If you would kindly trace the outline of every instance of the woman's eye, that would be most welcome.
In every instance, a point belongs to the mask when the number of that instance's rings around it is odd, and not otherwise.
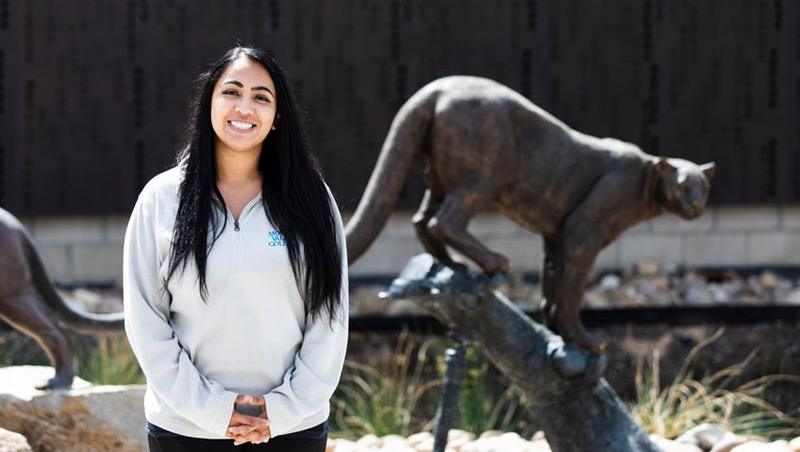
[[[265,96],[257,96],[256,99],[263,102],[269,102],[269,99]]]
[[[222,92],[222,94],[227,95],[236,95],[238,94],[236,90],[229,89]]]

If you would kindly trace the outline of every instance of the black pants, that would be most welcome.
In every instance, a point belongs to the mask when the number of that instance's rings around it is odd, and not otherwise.
[[[325,452],[326,448],[327,437],[320,439],[306,439],[284,438],[279,437],[271,439],[266,443],[258,444],[247,443],[239,446],[234,446],[233,439],[228,440],[224,439],[215,440],[191,438],[182,436],[166,437],[155,437],[148,434],[148,440],[150,452],[267,452]]]

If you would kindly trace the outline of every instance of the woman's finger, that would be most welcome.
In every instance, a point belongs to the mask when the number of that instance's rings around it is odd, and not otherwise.
[[[259,427],[265,427],[269,425],[269,420],[264,418],[258,417],[249,416],[238,412],[234,410],[231,419],[229,426],[245,425]]]
[[[265,400],[263,396],[248,396],[250,401],[246,403],[248,403],[252,405],[265,406]]]
[[[249,404],[254,405],[265,406],[265,400],[263,396],[255,396],[243,394],[238,394],[235,403],[238,404]]]
[[[242,425],[234,426],[228,429],[228,433],[234,436],[245,436],[255,430],[259,430],[259,427],[254,426]]]
[[[255,443],[253,444],[258,444],[263,442],[267,442],[269,438],[265,435],[262,435],[261,433],[257,431],[252,431],[254,432],[249,433],[246,437],[249,441]]]

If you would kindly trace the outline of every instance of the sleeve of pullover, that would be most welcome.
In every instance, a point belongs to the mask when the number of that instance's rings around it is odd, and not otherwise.
[[[221,384],[210,380],[200,373],[178,340],[170,324],[169,294],[163,289],[159,271],[160,263],[156,245],[157,219],[156,200],[151,190],[150,196],[140,195],[130,219],[124,239],[123,276],[124,316],[126,334],[150,387],[167,405],[204,430],[223,436],[227,430],[237,394],[226,390]]]
[[[344,232],[341,217],[333,197],[329,192],[336,224],[338,243],[342,260],[342,286],[340,298],[342,304],[339,318],[335,319],[332,325],[325,316],[321,316],[306,326],[301,347],[295,358],[294,364],[285,374],[281,385],[264,395],[272,436],[279,436],[290,432],[307,417],[329,406],[330,400],[339,382],[344,362],[348,336],[349,302],[347,259]]]

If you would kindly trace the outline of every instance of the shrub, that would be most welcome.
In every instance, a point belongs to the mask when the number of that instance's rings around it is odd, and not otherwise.
[[[732,387],[747,366],[753,361],[759,350],[754,350],[744,361],[709,375],[695,378],[691,369],[694,359],[701,350],[718,339],[725,331],[721,328],[712,336],[702,341],[689,352],[673,382],[667,387],[661,388],[659,364],[660,357],[658,351],[654,352],[649,363],[640,361],[636,369],[635,380],[637,400],[630,408],[633,416],[645,431],[673,439],[691,428],[702,423],[714,423],[723,425],[734,433],[774,438],[800,435],[798,419],[786,414],[764,400],[763,395],[767,388],[779,382],[798,382],[798,376],[776,374],[766,375]]]

